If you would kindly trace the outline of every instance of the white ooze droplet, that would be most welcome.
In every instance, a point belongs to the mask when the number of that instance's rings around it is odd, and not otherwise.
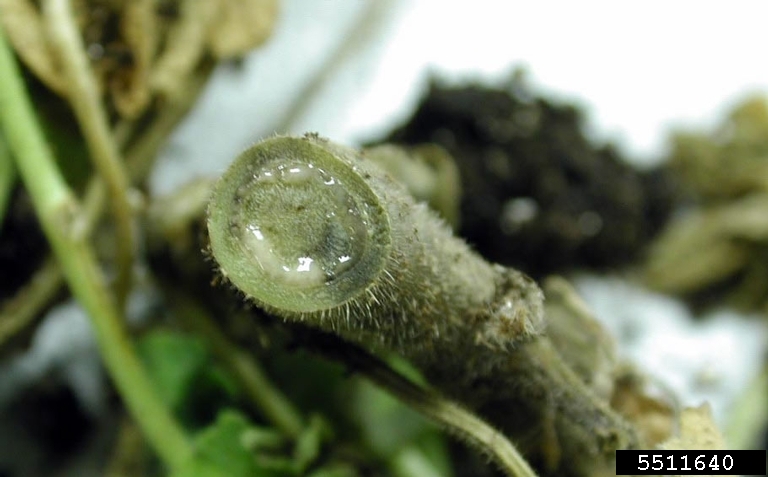
[[[248,193],[244,199],[249,218],[241,230],[243,243],[269,278],[297,288],[312,288],[331,282],[355,264],[362,254],[367,240],[365,207],[361,208],[347,192],[339,180],[312,164],[288,163],[260,171],[248,186]]]
[[[274,244],[260,231],[256,225],[249,224],[243,238],[246,246],[251,252],[265,273],[287,284],[305,287],[320,285],[325,281],[325,273],[315,262],[311,257],[297,257],[295,263],[291,263],[275,252]]]

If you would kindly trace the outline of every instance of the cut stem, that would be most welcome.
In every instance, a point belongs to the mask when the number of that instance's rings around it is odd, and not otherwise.
[[[127,295],[130,289],[134,255],[133,220],[132,208],[128,197],[129,181],[116,144],[112,136],[106,113],[103,107],[98,87],[87,57],[70,4],[69,0],[45,0],[43,10],[52,45],[57,52],[66,79],[68,98],[86,140],[94,166],[105,182],[110,193],[112,206],[116,224],[116,276],[115,287],[118,306],[122,309]]]
[[[57,168],[33,111],[33,106],[25,89],[18,66],[0,28],[0,121],[14,157],[20,176],[30,195],[44,232],[62,268],[63,273],[73,294],[89,315],[104,362],[116,386],[133,417],[140,425],[148,440],[166,464],[172,468],[178,467],[191,453],[191,447],[184,432],[174,420],[155,392],[133,349],[122,323],[121,316],[108,290],[92,249],[82,236],[73,233],[73,225],[81,213],[79,205]]]

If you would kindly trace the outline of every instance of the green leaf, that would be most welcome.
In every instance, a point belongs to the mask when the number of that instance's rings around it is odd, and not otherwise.
[[[342,464],[336,463],[316,470],[309,474],[308,477],[357,477],[359,474],[354,468],[346,464]]]
[[[252,426],[248,419],[238,412],[230,410],[223,410],[219,415],[215,423],[199,433],[195,439],[195,454],[173,473],[171,477],[284,477],[295,475],[291,472],[276,469],[272,466],[262,465],[259,460],[244,444],[244,438],[251,430]]]
[[[310,419],[309,424],[298,438],[294,450],[294,461],[297,469],[303,474],[306,469],[319,457],[323,441],[330,435],[330,426],[324,421],[320,415],[315,414]]]
[[[394,477],[443,477],[452,476],[453,472],[450,457],[442,435],[435,433],[428,433],[423,435],[411,445],[399,449],[388,461],[390,469]]]
[[[39,115],[39,119],[46,138],[54,153],[55,159],[67,183],[77,191],[81,191],[93,174],[93,169],[89,151],[83,138],[78,122],[73,115],[67,104],[57,97],[51,96],[50,92],[37,89],[33,91],[35,107]]]
[[[387,458],[416,440],[420,435],[437,429],[433,425],[415,411],[403,405],[393,397],[383,392],[368,382],[361,382],[357,389],[357,394],[353,402],[353,411],[359,423],[364,439],[370,447],[377,455]]]
[[[181,408],[187,397],[195,380],[209,360],[208,352],[202,342],[197,338],[167,331],[155,331],[143,337],[138,344],[138,352],[148,371],[163,401],[173,409],[177,411]]]
[[[398,477],[418,475],[427,476],[441,475],[445,476],[452,475],[450,459],[444,436],[437,427],[415,411],[405,406],[393,397],[367,382],[360,382],[353,403],[353,412],[359,424],[363,439],[374,454],[387,460],[391,471]]]

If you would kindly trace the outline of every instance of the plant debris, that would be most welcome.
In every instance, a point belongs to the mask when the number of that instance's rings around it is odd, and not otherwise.
[[[674,198],[669,178],[678,168],[640,172],[624,163],[612,147],[594,147],[582,134],[579,109],[534,97],[517,78],[505,88],[435,86],[410,124],[392,134],[409,147],[384,145],[360,153],[308,136],[318,150],[350,156],[343,166],[311,156],[306,168],[295,153],[278,154],[263,171],[247,161],[233,183],[209,202],[212,181],[200,180],[166,199],[149,198],[141,220],[134,187],[141,188],[159,147],[198,95],[217,60],[236,59],[271,35],[277,0],[135,0],[0,0],[0,23],[17,50],[12,54],[0,30],[0,118],[19,177],[0,182],[1,198],[25,186],[34,204],[16,191],[8,210],[1,204],[0,266],[7,263],[14,275],[0,281],[0,352],[13,352],[65,286],[87,311],[102,358],[121,405],[102,416],[78,406],[75,386],[60,385],[48,393],[49,373],[3,411],[56,462],[81,457],[92,440],[110,444],[94,458],[115,473],[182,476],[321,475],[329,476],[482,474],[476,456],[448,455],[444,433],[454,433],[496,460],[507,476],[612,475],[616,448],[725,446],[707,413],[680,416],[676,400],[654,388],[654,378],[619,360],[617,346],[566,280],[554,276],[544,281],[545,304],[534,281],[510,268],[488,263],[455,237],[444,222],[460,230],[486,257],[540,276],[575,267],[615,267],[634,259],[667,218]],[[728,262],[743,268],[755,257],[742,244],[763,241],[768,232],[761,160],[753,160],[748,173],[728,178],[734,193],[712,194],[691,179],[690,195],[720,212],[699,239],[724,238],[746,258]],[[203,217],[223,197],[225,209],[219,229],[225,234],[239,233],[245,245],[226,267]],[[251,254],[272,279],[257,279],[256,287],[281,285],[243,307],[243,294],[229,287]],[[121,290],[120,272],[131,274],[138,263],[152,277],[146,311],[123,313],[123,295],[147,293],[130,279]],[[93,137],[102,141],[121,181],[89,165]],[[764,129],[743,129],[741,120],[715,140],[716,145],[764,136]],[[364,156],[381,163],[418,198],[440,212],[440,220],[372,165],[363,164]],[[366,270],[382,285],[377,290],[365,282],[330,295],[328,280],[365,279]],[[126,204],[110,220],[101,221],[107,185]],[[134,233],[142,246],[138,256],[108,249],[111,244],[132,242]],[[314,275],[277,263],[295,255]],[[391,395],[348,377],[349,371],[367,377]],[[386,263],[360,261],[377,246]],[[140,339],[123,325],[143,317]],[[382,206],[380,233],[366,233],[378,211]],[[281,232],[295,235],[293,245],[280,237],[271,248],[266,241]],[[299,307],[315,286],[322,301]],[[306,357],[306,351],[335,360],[341,367]],[[762,155],[762,149],[750,146],[728,151]],[[48,254],[36,223],[40,222],[52,246]],[[52,364],[56,376],[66,366],[69,355]],[[738,117],[767,117],[758,106]],[[442,433],[414,412],[445,427]],[[741,273],[712,266],[710,273]],[[91,438],[104,427],[109,439]],[[718,172],[721,165],[716,157],[707,163]],[[28,66],[19,72],[16,55]],[[267,223],[264,206],[276,217]],[[297,213],[319,207],[311,216]],[[691,171],[681,159],[679,171]]]
[[[162,3],[151,0],[116,1],[81,0],[73,2],[87,50],[102,91],[110,97],[112,105],[121,117],[136,118],[148,108],[155,97],[174,98],[185,88],[188,78],[207,55],[218,61],[239,58],[267,40],[275,23],[278,7],[278,0],[220,0],[201,2],[194,0],[176,0]],[[64,97],[67,93],[64,77],[60,73],[59,61],[51,47],[43,13],[32,0],[0,0],[0,19],[14,48],[28,68],[50,89]]]
[[[669,162],[669,169],[677,174],[693,206],[669,225],[652,246],[646,268],[646,282],[654,288],[666,292],[686,295],[698,304],[727,301],[743,309],[768,309],[768,186],[768,99],[754,96],[737,105],[724,121],[712,131],[677,133],[672,139],[673,147]]]

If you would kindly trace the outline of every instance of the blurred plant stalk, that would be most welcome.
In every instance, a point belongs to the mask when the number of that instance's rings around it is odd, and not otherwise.
[[[156,452],[170,469],[177,468],[192,452],[187,436],[162,403],[136,355],[127,332],[121,310],[130,290],[138,230],[133,221],[137,202],[131,184],[141,184],[151,170],[154,157],[172,130],[194,103],[217,61],[240,57],[269,38],[277,12],[277,0],[199,2],[183,0],[165,9],[152,0],[112,2],[48,0],[40,7],[28,0],[0,0],[0,118],[3,130],[0,143],[0,219],[4,214],[15,180],[14,168],[26,189],[56,260],[47,260],[10,302],[0,305],[0,319],[13,325],[0,336],[0,346],[30,324],[51,299],[63,280],[90,317],[104,362],[127,408]],[[67,168],[74,162],[68,150],[45,133],[39,119],[62,105],[57,95],[67,100],[90,153],[94,174],[88,181],[82,201],[78,199],[57,165],[52,150],[67,155]],[[116,290],[111,290],[89,238],[102,213],[108,191],[113,213],[111,232],[114,252],[109,263],[116,277]],[[48,90],[35,86],[33,99],[27,94],[22,73],[12,54],[11,44],[20,60]],[[53,122],[54,130],[65,125]]]
[[[4,38],[0,34],[0,117],[22,180],[29,192],[45,234],[60,264],[71,291],[89,314],[105,364],[133,416],[139,423],[155,449],[169,467],[177,466],[191,451],[184,434],[157,396],[134,351],[122,323],[122,317],[107,286],[90,244],[80,235],[75,232],[75,224],[81,212],[81,207],[57,169],[53,156],[36,120],[30,100],[26,93],[20,73]]]

